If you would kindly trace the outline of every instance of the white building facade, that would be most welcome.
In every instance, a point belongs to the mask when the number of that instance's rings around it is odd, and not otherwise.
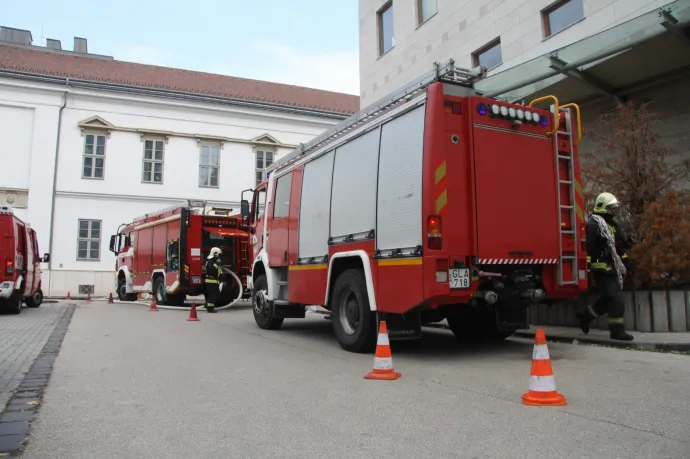
[[[668,0],[379,0],[359,0],[360,83],[362,109],[418,76],[431,70],[433,63],[454,59],[458,67],[473,68],[482,65],[488,70],[488,75],[498,73],[534,58],[615,26],[667,4]]]
[[[280,110],[259,104],[242,104],[235,101],[189,96],[182,98],[169,93],[147,90],[146,94],[125,88],[109,88],[106,83],[76,84],[68,78],[46,77],[13,71],[0,73],[0,202],[14,207],[17,214],[37,230],[41,252],[51,254],[51,261],[44,264],[43,289],[46,296],[82,295],[88,292],[97,296],[114,292],[115,257],[108,249],[109,237],[117,232],[119,226],[141,215],[174,205],[185,205],[189,199],[207,201],[209,206],[232,208],[238,213],[241,191],[254,187],[264,175],[263,168],[302,142],[306,142],[343,119],[348,114],[286,107]]]

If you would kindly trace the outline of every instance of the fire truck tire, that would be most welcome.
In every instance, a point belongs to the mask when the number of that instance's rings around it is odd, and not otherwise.
[[[126,293],[126,281],[124,277],[121,277],[118,281],[118,285],[117,294],[119,301],[137,301],[137,293]]]
[[[5,308],[5,312],[16,315],[21,313],[22,309],[22,295],[20,292],[24,289],[23,285],[11,295],[6,304]]]
[[[255,320],[259,328],[267,330],[277,330],[282,326],[284,319],[275,317],[274,312],[274,305],[266,300],[266,295],[268,288],[267,280],[265,275],[260,275],[254,283],[252,291],[252,307]]]
[[[43,298],[43,293],[41,289],[40,288],[36,290],[36,291],[32,296],[25,298],[25,302],[27,306],[28,307],[33,308],[37,308],[42,304]]]
[[[370,309],[365,279],[361,269],[348,269],[339,275],[336,281],[331,299],[331,315],[334,332],[342,349],[350,352],[363,353],[372,352],[375,346],[377,336],[375,315]]]
[[[485,311],[477,311],[468,307],[465,309],[461,310],[454,314],[448,315],[446,319],[450,329],[459,341],[469,343],[474,343],[484,341],[500,341],[506,339],[514,333],[513,331],[499,331],[496,327],[494,318],[492,313]]]

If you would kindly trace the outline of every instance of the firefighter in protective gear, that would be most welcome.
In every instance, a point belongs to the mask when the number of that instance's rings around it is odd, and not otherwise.
[[[631,267],[625,249],[620,230],[614,219],[620,204],[613,194],[605,192],[600,194],[596,199],[593,213],[586,224],[586,237],[587,259],[591,273],[595,281],[599,297],[596,302],[583,311],[577,313],[581,328],[584,333],[589,333],[589,323],[600,315],[608,313],[610,335],[611,339],[627,341],[633,340],[633,336],[625,332],[624,319],[625,306],[622,294],[623,281]]]
[[[213,247],[210,252],[207,258],[205,278],[204,282],[205,286],[204,294],[205,296],[205,307],[208,313],[216,313],[215,306],[215,302],[220,292],[220,279],[222,271],[221,270],[220,257],[222,254],[222,250],[217,247]]]

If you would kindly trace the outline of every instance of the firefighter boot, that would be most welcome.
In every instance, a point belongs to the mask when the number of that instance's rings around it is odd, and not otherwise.
[[[610,338],[615,340],[626,341],[631,341],[635,338],[626,332],[625,329],[624,324],[620,323],[609,323],[610,334]]]
[[[578,318],[580,323],[580,327],[583,333],[588,334],[590,330],[590,326],[589,325],[592,320],[596,319],[596,315],[593,315],[589,307],[582,311],[576,313],[577,318]]]
[[[208,313],[217,313],[217,311],[216,311],[214,306],[207,306],[206,308]]]

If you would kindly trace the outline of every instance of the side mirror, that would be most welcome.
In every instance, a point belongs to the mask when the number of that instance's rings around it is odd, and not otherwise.
[[[49,263],[50,261],[50,255],[49,253],[45,253],[42,259],[43,262],[45,263]]]
[[[249,220],[250,214],[250,205],[248,201],[249,200],[242,200],[241,203],[241,215],[243,220]]]
[[[116,235],[112,235],[110,238],[110,241],[109,250],[114,253],[117,254],[116,245],[116,241],[117,237]]]

